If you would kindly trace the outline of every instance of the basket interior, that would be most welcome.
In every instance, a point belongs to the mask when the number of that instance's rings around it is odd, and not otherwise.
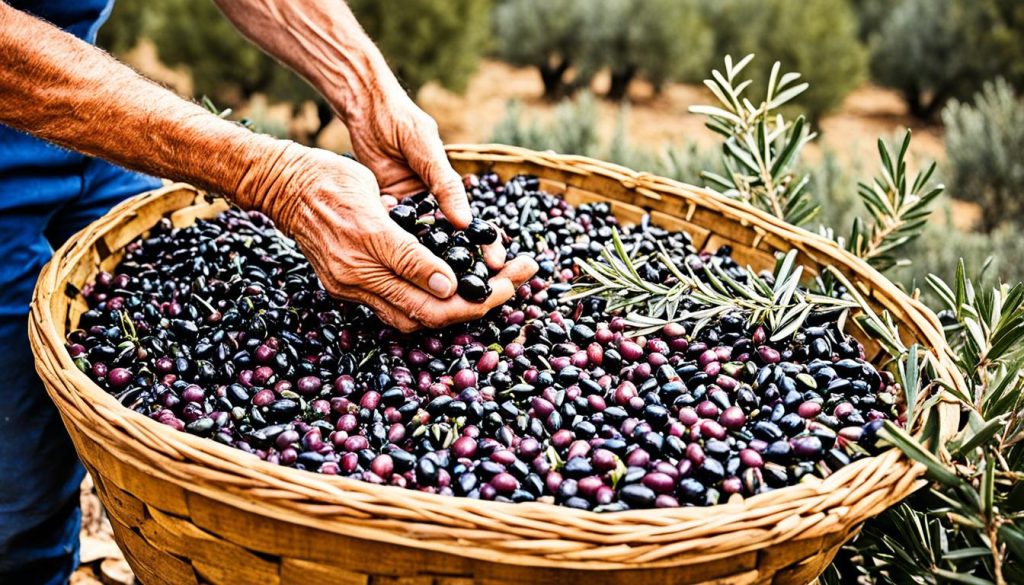
[[[250,466],[273,477],[281,501],[246,512],[266,517],[268,509],[297,511],[294,518],[317,519],[333,533],[348,534],[356,527],[375,530],[372,540],[403,542],[392,533],[399,517],[419,519],[413,530],[405,520],[401,530],[411,530],[419,543],[407,547],[433,548],[457,556],[486,553],[503,563],[562,563],[564,553],[544,550],[546,541],[534,542],[521,526],[519,532],[507,526],[513,516],[566,528],[579,549],[572,558],[590,570],[600,558],[642,566],[655,558],[675,565],[683,556],[736,560],[741,556],[756,564],[767,554],[759,549],[784,543],[800,549],[800,555],[816,555],[815,550],[807,550],[809,538],[826,539],[834,547],[864,519],[909,492],[916,476],[890,451],[874,463],[847,466],[843,482],[831,482],[827,493],[815,493],[811,486],[794,486],[748,503],[757,513],[739,520],[738,510],[680,510],[671,524],[644,511],[623,512],[619,520],[601,519],[632,533],[635,521],[637,534],[668,532],[662,544],[636,548],[609,545],[603,537],[616,533],[588,515],[567,510],[494,503],[474,509],[471,502],[447,502],[444,507],[468,511],[456,520],[441,515],[439,496],[395,493],[360,482],[317,476],[255,461]],[[662,228],[688,231],[697,249],[714,249],[729,244],[737,261],[761,270],[774,266],[775,254],[797,247],[800,261],[812,273],[830,262],[821,242],[803,243],[756,217],[747,220],[746,211],[704,203],[705,194],[694,188],[690,199],[622,180],[628,170],[614,176],[583,172],[558,158],[549,165],[525,161],[518,155],[482,156],[474,150],[450,151],[457,170],[464,173],[493,170],[504,178],[526,172],[540,176],[543,189],[575,203],[607,200],[622,223],[635,223],[647,211]],[[172,186],[118,207],[85,237],[76,237],[54,262],[60,268],[53,294],[36,292],[51,309],[46,319],[53,363],[78,375],[61,343],[87,306],[79,291],[101,270],[112,270],[121,259],[126,245],[167,217],[178,227],[221,213],[228,205],[185,186]],[[182,433],[173,433],[166,451],[151,457],[165,457],[169,473],[175,473],[175,490],[182,492],[182,507],[165,510],[186,517],[194,502],[183,495],[200,483],[207,490],[258,482],[251,477],[240,483],[234,472],[244,464],[231,458],[230,448]],[[920,315],[907,297],[884,286],[881,276],[858,278],[856,264],[838,262],[877,307],[891,310],[909,339],[917,339],[926,347],[942,346],[931,325],[935,316]],[[112,406],[121,407],[97,387],[72,389],[75,379],[60,391],[76,395],[70,419],[88,422],[89,399],[109,398]],[[123,429],[170,436],[158,424],[129,412],[109,430],[118,433],[116,440],[134,437],[120,434]],[[347,514],[369,500],[377,511],[399,510],[392,516],[364,518]],[[668,551],[693,544],[694,530],[727,530],[695,549]],[[180,479],[205,462],[217,468],[200,482]],[[311,498],[288,491],[293,483],[311,489],[323,487],[324,497]],[[128,470],[112,475],[113,483],[138,487],[144,502],[149,492],[128,480]],[[503,531],[498,540],[481,545],[479,531]],[[765,521],[768,506],[788,520]],[[228,525],[217,521],[204,527],[214,532]],[[79,431],[88,435],[89,425],[78,424]],[[421,509],[429,511],[429,523],[420,516]],[[191,459],[193,452],[203,454],[207,459]]]

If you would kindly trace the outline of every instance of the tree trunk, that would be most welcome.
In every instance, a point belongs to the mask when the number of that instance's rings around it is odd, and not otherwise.
[[[923,92],[916,88],[906,88],[903,92],[905,100],[908,106],[909,111],[912,116],[920,120],[927,120],[931,113],[931,111],[926,102]]]
[[[924,122],[930,123],[935,122],[947,99],[947,92],[939,90],[928,94],[915,90],[909,92],[905,91],[904,95],[907,102],[909,110],[912,116]]]
[[[553,65],[546,63],[539,66],[539,69],[544,88],[544,92],[543,96],[546,100],[555,101],[564,96],[564,88],[563,77],[570,65],[567,59],[561,59],[557,64]]]
[[[605,97],[610,100],[617,101],[621,101],[627,97],[629,86],[636,74],[636,68],[632,66],[627,66],[621,70],[612,71],[610,87]]]

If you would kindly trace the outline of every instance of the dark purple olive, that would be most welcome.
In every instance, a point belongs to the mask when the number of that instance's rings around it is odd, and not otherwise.
[[[732,406],[724,410],[719,417],[720,424],[727,429],[732,430],[738,430],[742,428],[746,422],[746,416],[741,408],[736,406]]]
[[[442,231],[430,231],[422,240],[422,242],[429,250],[435,254],[440,255],[448,248],[450,241],[450,236],[446,233]]]
[[[387,454],[381,454],[374,458],[370,467],[371,471],[383,479],[387,479],[390,478],[394,470],[394,463],[392,457]]]
[[[665,473],[657,472],[647,474],[643,479],[641,483],[655,492],[664,494],[672,492],[675,487],[675,483],[674,478]]]
[[[824,449],[821,441],[817,436],[807,436],[795,438],[791,442],[793,453],[799,457],[812,460],[820,458],[824,454]]]
[[[403,205],[396,205],[389,213],[390,217],[401,227],[405,230],[411,232],[415,231],[417,223],[418,215],[417,210],[411,206]]]
[[[698,480],[691,478],[685,478],[679,482],[679,492],[684,501],[695,504],[703,504],[706,498],[707,492],[707,488]]]
[[[647,508],[652,507],[656,498],[655,492],[651,489],[641,484],[631,484],[623,487],[620,491],[620,495],[623,500],[632,507],[637,508]]]
[[[295,387],[295,390],[301,394],[308,395],[312,395],[320,391],[321,387],[321,383],[320,379],[314,376],[306,376],[297,380]]]
[[[462,273],[470,269],[474,265],[474,260],[473,256],[467,248],[458,246],[453,246],[446,251],[441,258],[457,273]]]
[[[489,223],[479,218],[473,218],[464,232],[470,242],[477,245],[487,245],[495,242],[498,235],[496,229]]]
[[[107,374],[107,380],[111,388],[117,390],[124,388],[132,381],[133,376],[131,372],[124,368],[112,368]]]
[[[518,489],[519,483],[514,476],[506,472],[500,472],[490,479],[490,483],[499,494],[509,494]]]
[[[478,276],[471,274],[458,277],[457,291],[459,296],[471,302],[482,302],[487,299],[491,292],[490,285]]]

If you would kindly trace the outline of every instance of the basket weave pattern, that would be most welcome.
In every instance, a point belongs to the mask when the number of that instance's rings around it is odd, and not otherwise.
[[[537,503],[509,504],[440,496],[274,466],[239,450],[173,430],[121,406],[77,369],[64,348],[64,337],[86,307],[78,292],[100,269],[111,270],[120,258],[118,251],[165,216],[180,226],[217,213],[226,206],[185,185],[172,185],[127,201],[69,241],[42,272],[32,306],[30,336],[40,373],[109,512],[119,544],[142,583],[303,583],[465,585],[473,583],[805,583],[817,576],[863,522],[919,488],[921,469],[892,451],[855,462],[827,478],[708,508],[641,510],[602,514]],[[573,202],[609,201],[620,220],[631,223],[648,210],[662,227],[689,231],[698,249],[730,245],[737,261],[760,269],[774,265],[774,253],[798,249],[800,262],[813,272],[829,264],[842,269],[872,303],[891,312],[905,336],[936,353],[940,377],[953,386],[962,387],[935,316],[862,262],[830,242],[714,193],[594,160],[493,145],[450,146],[449,155],[459,172],[531,173],[542,177],[542,187]],[[955,431],[956,405],[942,401],[934,411],[946,436]],[[880,349],[868,339],[869,356]]]

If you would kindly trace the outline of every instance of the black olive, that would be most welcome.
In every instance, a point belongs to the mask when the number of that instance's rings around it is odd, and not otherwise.
[[[471,302],[482,302],[487,299],[491,292],[489,284],[479,277],[471,274],[459,277],[457,291],[461,297]]]
[[[486,245],[494,243],[498,236],[497,231],[491,224],[479,218],[474,218],[464,232],[471,243],[478,245]]]

